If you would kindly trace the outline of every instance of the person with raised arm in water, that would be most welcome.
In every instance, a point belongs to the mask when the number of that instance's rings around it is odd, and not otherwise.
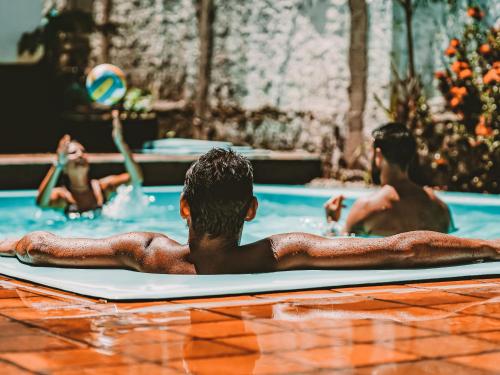
[[[492,260],[500,260],[500,240],[463,239],[432,231],[415,231],[382,238],[327,238],[305,233],[276,234],[253,243],[240,245],[244,222],[252,220],[257,214],[258,202],[253,193],[253,170],[248,159],[230,150],[214,149],[197,159],[186,174],[184,189],[180,199],[180,216],[188,222],[189,234],[186,244],[181,244],[161,233],[141,232],[127,233],[100,239],[76,238],[63,238],[47,232],[33,232],[17,240],[3,240],[0,244],[0,253],[5,256],[14,256],[26,264],[80,267],[124,268],[142,272],[180,274],[217,274],[266,272],[297,269],[323,269],[432,266]]]
[[[409,167],[416,155],[416,141],[410,132],[404,125],[397,123],[390,123],[373,130],[372,171],[372,179],[375,184],[383,186],[379,190],[368,196],[359,198],[350,209],[344,227],[336,229],[336,224],[340,218],[344,199],[343,195],[333,197],[325,203],[327,222],[331,224],[334,234],[346,235],[351,234],[378,235],[389,235],[418,230],[430,230],[445,233],[453,231],[453,221],[448,207],[442,200],[438,198],[431,188],[419,186],[410,180],[408,173]]]
[[[112,110],[113,129],[112,134],[115,145],[124,158],[126,173],[107,176],[97,180],[89,179],[89,162],[84,146],[75,140],[71,140],[70,136],[66,135],[61,138],[57,151],[57,160],[50,169],[40,185],[36,202],[41,208],[48,208],[63,209],[69,215],[74,214],[78,215],[100,209],[120,185],[131,184],[137,187],[142,185],[143,179],[141,168],[134,160],[131,152],[123,137],[122,125],[117,110]],[[60,177],[62,177],[62,186],[57,186]]]

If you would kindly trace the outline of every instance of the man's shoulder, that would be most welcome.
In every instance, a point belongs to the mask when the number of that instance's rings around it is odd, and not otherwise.
[[[399,196],[395,188],[386,184],[385,186],[373,193],[367,196],[359,198],[355,203],[355,204],[358,209],[363,209],[367,213],[372,213],[386,210],[392,207],[392,203],[399,200]]]
[[[195,274],[194,266],[189,261],[189,249],[187,245],[182,245],[165,235],[161,235],[154,238],[149,246],[150,252],[148,262],[150,266],[154,268],[158,272],[172,274]]]

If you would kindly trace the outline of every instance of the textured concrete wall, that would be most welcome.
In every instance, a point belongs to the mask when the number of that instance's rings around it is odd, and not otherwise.
[[[238,103],[249,109],[271,106],[284,110],[325,112],[343,117],[348,107],[346,101],[350,75],[346,58],[349,47],[349,13],[346,0],[282,0],[278,2],[257,1],[253,2],[243,2],[216,0],[217,13],[214,63],[214,90],[228,94],[232,90]]]
[[[214,113],[213,122],[217,137],[226,137],[236,141],[253,143],[258,146],[281,148],[303,147],[312,150],[319,150],[332,143],[336,125],[344,133],[349,106],[348,97],[350,74],[348,63],[350,23],[348,0],[256,0],[250,1],[228,0],[214,0],[216,10],[212,81],[210,89],[210,103],[213,108],[237,107],[242,110],[235,116],[219,116]],[[193,99],[196,82],[198,49],[199,44],[196,11],[197,0],[112,0],[111,21],[118,24],[118,35],[111,38],[110,61],[124,68],[132,85],[148,88],[158,97],[166,99]],[[387,119],[374,98],[376,94],[386,105],[390,100],[391,60],[402,73],[406,70],[406,48],[404,16],[398,2],[391,0],[367,0],[369,16],[367,94],[364,118],[366,133]],[[429,95],[434,94],[432,72],[443,65],[442,51],[450,37],[459,32],[462,24],[468,20],[462,15],[468,0],[459,0],[459,8],[450,13],[446,2],[419,8],[415,15],[416,66],[424,81]],[[484,4],[489,4],[489,21],[500,17],[500,1],[479,0]],[[93,39],[93,62],[99,62],[101,39],[96,35]],[[102,0],[94,0],[94,11],[97,21],[102,18]],[[274,111],[261,111],[266,106]]]
[[[127,73],[130,84],[151,90],[156,97],[169,99],[191,98],[193,94],[197,68],[196,62],[198,55],[198,38],[196,12],[193,0],[147,0],[125,1],[114,0],[110,17],[110,21],[118,26],[118,34],[110,38],[111,47],[109,51],[110,62],[122,67]],[[95,35],[93,39],[93,58],[98,63],[102,45],[100,36]],[[98,23],[102,18],[102,1],[94,0],[94,10]]]
[[[264,107],[275,108],[287,114],[277,118],[266,117],[263,122],[250,121],[244,126],[229,122],[217,126],[219,136],[238,141],[254,139],[257,145],[291,148],[297,146],[317,151],[324,137],[331,135],[333,124],[343,124],[349,105],[347,92],[350,81],[350,75],[347,58],[349,49],[349,25],[350,15],[346,0],[295,0],[243,2],[217,0],[216,4],[217,10],[214,49],[213,83],[211,88],[212,105],[237,105],[253,112]],[[315,116],[305,115],[301,112],[312,112]]]

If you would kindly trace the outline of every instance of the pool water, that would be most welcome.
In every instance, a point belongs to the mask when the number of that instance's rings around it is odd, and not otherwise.
[[[149,231],[165,233],[179,242],[185,242],[188,230],[179,215],[179,197],[182,187],[162,187],[160,188],[145,188],[143,193],[149,197],[140,199],[140,207],[134,207],[134,202],[120,196],[113,207],[95,219],[82,219],[70,220],[60,212],[36,208],[34,203],[35,191],[13,191],[0,193],[0,238],[21,236],[31,231],[43,230],[69,237],[102,237],[129,231]],[[275,186],[257,186],[255,191],[260,203],[257,219],[245,225],[242,243],[248,243],[276,233],[299,231],[322,234],[326,231],[323,204],[330,195],[345,194],[347,207],[343,213],[341,222],[346,219],[348,209],[356,198],[364,194],[368,194],[370,190],[354,190],[344,191]],[[447,193],[440,195],[450,206],[457,229],[453,234],[464,237],[475,237],[488,239],[500,238],[500,198],[496,196],[483,196],[476,194]],[[125,206],[132,213],[128,216],[123,214]]]

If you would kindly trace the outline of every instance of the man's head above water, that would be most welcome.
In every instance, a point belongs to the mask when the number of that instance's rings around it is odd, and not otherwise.
[[[398,169],[402,172],[406,173],[410,164],[413,160],[416,154],[416,143],[413,136],[405,125],[398,123],[389,123],[375,129],[372,133],[374,139],[373,144],[372,173],[373,183],[380,184],[380,175],[384,166],[393,169]]]
[[[223,238],[239,241],[244,221],[250,221],[255,217],[257,206],[257,201],[253,194],[253,170],[250,161],[245,157],[231,150],[216,148],[201,156],[190,168],[186,174],[183,193],[181,199],[181,216],[187,220],[190,231],[190,237],[200,238],[204,236],[211,238]]]

